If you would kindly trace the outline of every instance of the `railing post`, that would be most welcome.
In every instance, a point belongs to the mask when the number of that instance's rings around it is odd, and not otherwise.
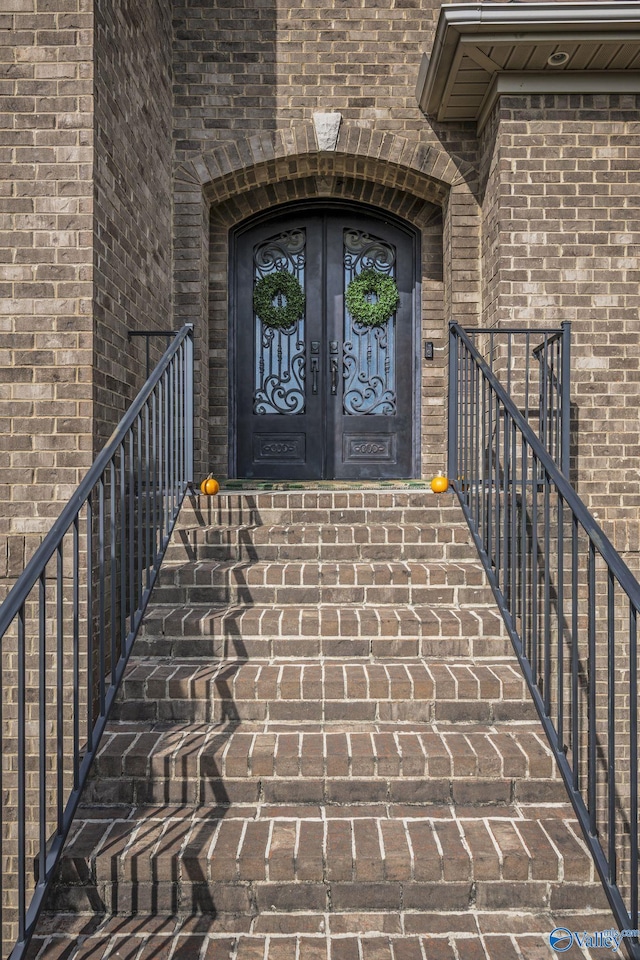
[[[454,324],[450,322],[449,329],[449,350],[448,371],[449,375],[448,396],[448,459],[447,474],[451,482],[458,476],[457,461],[458,439],[457,421],[459,400],[459,373],[457,339]]]
[[[185,342],[186,375],[185,382],[185,476],[188,486],[192,487],[194,480],[194,357],[193,324],[189,324],[190,332]]]
[[[571,332],[571,322],[565,321],[561,323],[562,335],[561,385],[561,460],[560,469],[568,481],[570,477],[570,443],[571,421],[571,395],[570,391],[571,375],[571,359],[570,354]]]

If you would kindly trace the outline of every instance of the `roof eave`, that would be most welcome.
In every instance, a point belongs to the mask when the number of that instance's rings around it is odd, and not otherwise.
[[[592,33],[603,37],[621,31],[640,32],[640,0],[618,0],[611,2],[597,2],[549,2],[514,4],[480,2],[442,6],[431,53],[423,57],[416,89],[416,96],[421,109],[427,116],[438,117],[443,92],[450,76],[462,36],[495,33],[512,34],[515,42],[527,42],[533,34],[549,33],[569,41],[579,34]],[[468,117],[459,119],[479,119],[479,110],[470,110]],[[568,81],[564,79],[558,82],[558,87],[566,90]],[[552,75],[558,77],[572,76],[568,71]],[[547,81],[544,88],[549,89],[551,81]]]

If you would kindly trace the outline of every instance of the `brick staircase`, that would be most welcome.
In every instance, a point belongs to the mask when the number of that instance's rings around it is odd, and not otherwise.
[[[224,494],[215,499],[195,498],[185,505],[89,784],[31,953],[47,956],[239,960],[464,960],[553,957],[547,934],[558,925],[580,930],[612,927],[611,918],[458,506],[453,497],[418,491],[337,491]]]

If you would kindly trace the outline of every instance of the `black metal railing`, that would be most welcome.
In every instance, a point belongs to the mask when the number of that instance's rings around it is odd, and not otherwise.
[[[485,360],[460,325],[450,325],[450,366],[449,473],[465,514],[529,688],[620,930],[638,931],[638,685],[637,627],[640,604],[640,586]],[[638,936],[628,936],[623,943],[630,957],[640,958]]]
[[[11,960],[24,956],[42,907],[147,604],[180,506],[193,478],[193,345],[191,324],[176,335],[132,405],[0,607],[0,640],[2,644],[0,721],[2,761],[2,808],[1,843],[3,958],[11,950]]]
[[[565,475],[569,477],[571,413],[570,400],[570,355],[571,323],[563,322],[559,329],[504,327],[480,328],[466,328],[465,333],[488,365],[491,371],[503,385],[525,419]]]

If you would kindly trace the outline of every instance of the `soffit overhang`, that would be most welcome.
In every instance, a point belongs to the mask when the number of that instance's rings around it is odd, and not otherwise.
[[[431,55],[423,57],[416,93],[420,107],[426,115],[440,121],[476,120],[479,130],[484,126],[496,98],[502,94],[595,93],[640,93],[640,2],[618,2],[466,3],[442,6]],[[567,62],[552,66],[548,59],[558,53],[568,54]]]

